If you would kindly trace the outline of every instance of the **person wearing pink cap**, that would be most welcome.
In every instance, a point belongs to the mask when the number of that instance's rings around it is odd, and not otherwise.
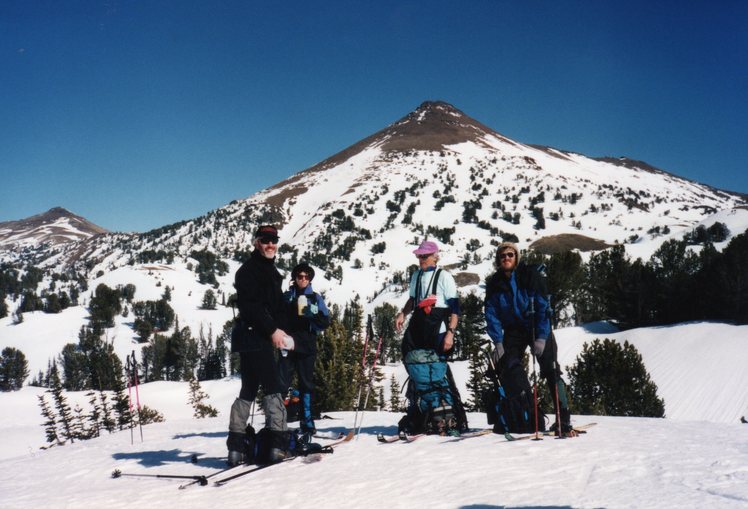
[[[460,313],[459,302],[456,284],[451,274],[437,266],[439,255],[438,245],[432,241],[424,241],[414,252],[418,259],[419,267],[411,277],[408,301],[394,320],[397,332],[402,331],[406,316],[412,312],[412,316],[403,336],[402,347],[403,362],[409,375],[407,414],[398,422],[399,433],[403,435],[423,433],[457,436],[467,428],[467,418],[456,386],[446,360],[454,345],[454,336]]]
[[[434,241],[424,241],[413,252],[418,259],[419,267],[412,276],[409,287],[409,299],[395,319],[395,326],[398,332],[401,331],[407,314],[414,313],[405,336],[403,346],[403,356],[410,350],[416,348],[429,348],[441,353],[448,353],[454,345],[454,336],[460,313],[457,289],[454,279],[448,272],[437,267],[439,256],[439,247]]]

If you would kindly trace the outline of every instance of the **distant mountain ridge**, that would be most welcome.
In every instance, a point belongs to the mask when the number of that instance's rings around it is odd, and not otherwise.
[[[678,238],[716,213],[746,206],[745,195],[717,190],[627,158],[594,158],[553,148],[516,142],[484,125],[444,101],[427,101],[394,123],[326,159],[262,191],[195,218],[140,234],[108,233],[50,247],[27,247],[13,256],[31,263],[60,267],[84,264],[88,269],[107,272],[125,264],[188,256],[192,251],[207,249],[226,259],[251,248],[251,234],[259,223],[275,223],[281,230],[280,266],[306,258],[328,279],[336,281],[335,290],[342,297],[358,291],[371,300],[397,282],[412,262],[412,246],[427,237],[441,243],[443,263],[482,277],[490,270],[495,245],[503,239],[517,240],[521,248],[598,250],[619,242],[635,255],[648,257],[665,239]],[[465,277],[466,281],[480,281],[480,277]]]
[[[17,221],[0,222],[0,249],[9,249],[23,246],[40,245],[55,246],[66,243],[85,240],[95,235],[108,233],[108,230],[98,226],[84,218],[61,207],[55,207],[45,212]]]

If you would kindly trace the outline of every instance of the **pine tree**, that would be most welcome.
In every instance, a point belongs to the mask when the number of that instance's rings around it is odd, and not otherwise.
[[[89,432],[89,438],[92,438],[100,436],[101,419],[101,409],[99,406],[96,392],[92,390],[86,394],[91,411],[87,418],[89,424],[88,428]]]
[[[664,402],[657,394],[657,386],[651,380],[640,355],[634,346],[625,341],[623,346],[609,339],[602,341],[596,339],[590,344],[584,343],[582,352],[578,356],[576,362],[568,371],[570,386],[572,409],[573,413],[622,416],[664,417]]]
[[[402,334],[397,332],[394,327],[395,318],[398,312],[398,308],[388,303],[375,307],[374,312],[373,323],[375,331],[375,335],[382,338],[382,348],[381,357],[383,361],[396,363],[401,361],[401,348]]]
[[[116,426],[116,420],[112,417],[111,408],[109,405],[106,393],[103,391],[99,391],[99,399],[101,403],[101,410],[100,414],[101,418],[100,422],[101,426],[108,432],[111,433],[115,430]]]
[[[85,440],[90,438],[88,429],[85,425],[86,417],[81,406],[77,402],[73,410],[73,417],[71,423],[71,431],[74,438],[81,440]]]
[[[476,352],[481,348],[485,336],[485,322],[483,310],[483,301],[472,292],[461,299],[460,310],[461,312],[459,321],[456,329],[455,346],[455,351],[453,355],[459,360],[466,360],[471,359]]]
[[[357,371],[360,372],[360,359],[354,360],[356,350],[355,344],[348,335],[345,327],[337,319],[333,318],[330,326],[318,337],[318,353],[315,366],[315,383],[317,397],[315,401],[318,411],[336,411],[352,409],[357,390],[357,385],[350,382],[357,379]]]
[[[134,421],[131,409],[131,404],[129,396],[125,393],[126,387],[121,369],[115,381],[113,400],[113,410],[115,415],[117,427],[121,430],[128,428],[133,425]]]
[[[73,415],[65,397],[63,387],[55,364],[54,366],[50,375],[50,392],[54,401],[57,412],[58,422],[61,426],[62,434],[65,439],[74,442]]]
[[[42,425],[45,429],[46,441],[54,445],[62,445],[57,429],[57,418],[43,395],[38,395],[39,404],[44,421]]]
[[[403,400],[400,394],[401,388],[393,372],[390,378],[390,396],[389,407],[391,412],[399,412],[403,411]]]
[[[470,375],[467,387],[470,396],[466,406],[469,411],[482,412],[486,410],[483,404],[482,396],[486,390],[490,390],[492,386],[491,382],[486,378],[485,373],[488,367],[488,361],[485,354],[480,350],[473,351],[469,359],[469,371]]]
[[[207,417],[215,417],[218,415],[218,411],[212,406],[203,402],[208,398],[208,394],[204,392],[199,382],[196,378],[192,378],[189,382],[189,402],[193,409],[193,417],[200,419]]]
[[[201,308],[207,310],[216,310],[217,301],[215,293],[212,289],[208,289],[205,293],[202,301]]]
[[[5,347],[0,355],[0,391],[14,391],[20,389],[29,374],[28,365],[24,354],[18,349],[11,347]]]

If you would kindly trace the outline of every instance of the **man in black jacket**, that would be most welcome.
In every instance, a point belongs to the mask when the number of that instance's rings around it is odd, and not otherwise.
[[[242,334],[237,338],[232,338],[232,351],[240,353],[240,368],[242,384],[240,394],[232,405],[227,444],[229,451],[228,459],[230,466],[244,462],[246,427],[251,411],[251,405],[257,395],[258,389],[262,385],[264,395],[262,402],[265,414],[265,422],[270,442],[268,462],[278,462],[286,456],[289,439],[289,434],[282,394],[284,389],[279,370],[278,351],[289,348],[289,337],[283,329],[284,307],[282,288],[283,279],[275,267],[275,257],[278,246],[278,232],[274,226],[265,225],[258,228],[254,236],[254,250],[247,261],[240,267],[235,276],[239,317],[243,324]]]

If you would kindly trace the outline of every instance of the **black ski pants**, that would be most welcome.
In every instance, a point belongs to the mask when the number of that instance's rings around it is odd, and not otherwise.
[[[500,361],[500,368],[502,372],[507,371],[522,365],[522,359],[525,351],[528,347],[533,348],[533,341],[530,333],[514,330],[505,332],[503,343],[506,352]],[[553,391],[556,384],[561,378],[562,373],[557,359],[558,349],[556,341],[552,331],[546,342],[542,356],[536,356],[540,373],[540,377],[544,378],[548,384],[549,390]]]
[[[298,377],[299,386],[298,388],[301,394],[307,393],[312,394],[314,390],[314,379],[313,379],[316,354],[312,353],[297,353],[291,350],[286,357],[281,359],[280,368],[282,384],[284,387],[284,396],[290,387],[294,369]]]

